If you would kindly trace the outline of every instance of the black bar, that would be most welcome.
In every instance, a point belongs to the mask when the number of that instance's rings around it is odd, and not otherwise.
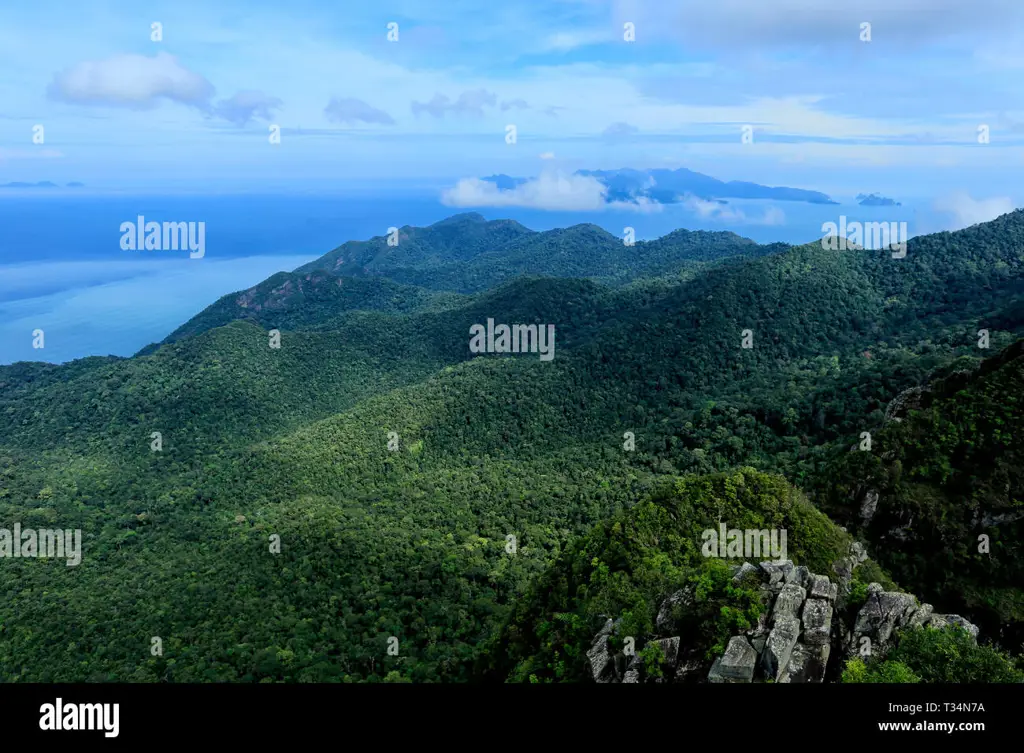
[[[421,745],[445,740],[473,747],[512,743],[594,740],[605,743],[622,735],[639,745],[676,734],[688,737],[704,729],[723,742],[759,735],[801,736],[817,732],[852,741],[868,737],[879,740],[933,742],[940,737],[968,745],[993,735],[1008,736],[1021,728],[1024,685],[641,685],[535,685],[277,684],[246,685],[0,684],[0,715],[4,745],[17,741],[87,744],[87,749],[177,743],[256,743],[330,740],[337,745],[395,744],[404,740]],[[93,730],[41,730],[44,703],[55,706],[59,697],[65,712],[70,704],[118,704],[117,737],[107,737],[99,720]],[[914,729],[918,723],[983,723],[983,729]],[[909,722],[910,730],[881,729],[879,724]]]

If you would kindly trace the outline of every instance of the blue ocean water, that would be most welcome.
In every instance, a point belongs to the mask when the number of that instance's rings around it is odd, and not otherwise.
[[[22,360],[61,362],[92,355],[130,356],[146,345],[159,340],[221,296],[254,285],[277,271],[293,269],[347,241],[385,235],[389,226],[424,226],[463,211],[476,211],[489,219],[512,218],[537,231],[591,222],[618,236],[631,226],[638,240],[658,237],[678,228],[732,231],[762,243],[776,241],[801,243],[820,238],[823,222],[838,222],[840,215],[863,221],[908,221],[910,235],[934,230],[934,218],[911,207],[869,208],[852,205],[816,205],[788,202],[732,202],[710,213],[706,205],[699,211],[681,205],[661,206],[657,212],[610,209],[597,212],[549,211],[517,207],[487,208],[455,208],[441,204],[436,191],[414,193],[341,191],[330,194],[202,196],[198,195],[138,196],[120,194],[30,193],[0,195],[0,365]],[[191,260],[187,251],[124,251],[120,245],[122,222],[135,222],[140,214],[148,221],[205,222],[205,256]]]

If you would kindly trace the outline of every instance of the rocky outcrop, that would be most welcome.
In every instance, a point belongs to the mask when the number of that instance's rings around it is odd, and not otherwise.
[[[930,627],[940,629],[950,625],[957,625],[965,629],[975,641],[980,630],[962,616],[935,614],[931,604],[921,603],[911,594],[884,591],[879,583],[871,583],[868,588],[868,598],[858,613],[852,630],[844,638],[845,655],[870,656],[884,654],[892,644],[892,637],[897,630]]]
[[[866,600],[853,619],[852,629],[833,619],[847,601],[853,570],[868,557],[862,545],[855,542],[846,557],[833,564],[837,582],[788,561],[736,565],[733,569],[733,581],[757,584],[765,606],[757,624],[740,635],[731,637],[723,654],[714,660],[705,678],[710,683],[778,682],[783,683],[823,683],[832,652],[843,661],[852,656],[882,655],[891,645],[897,630],[960,625],[976,640],[978,628],[960,616],[935,614],[931,605],[921,603],[911,594],[885,591],[879,583],[869,584]],[[638,652],[644,647],[636,644],[630,656],[611,650],[609,639],[618,632],[619,622],[608,619],[597,634],[587,655],[593,680],[600,683],[641,683],[650,680]],[[697,674],[708,667],[703,658],[682,645],[679,637],[651,637],[644,645],[657,644],[662,658],[661,677],[653,678],[655,682],[687,682],[700,679]],[[693,591],[684,587],[662,601],[655,622],[660,635],[672,629],[679,611],[693,603]]]
[[[862,544],[854,541],[851,545],[847,556],[833,563],[833,571],[836,576],[837,596],[839,605],[844,605],[849,592],[854,570],[862,563],[867,560],[867,553]]]
[[[861,519],[861,524],[865,526],[869,524],[873,518],[877,509],[880,497],[879,492],[873,489],[868,489],[861,501],[860,515]]]
[[[931,390],[927,387],[912,387],[901,392],[891,401],[886,410],[883,421],[885,423],[894,422],[898,423],[913,410],[918,410],[922,406],[925,397]]]

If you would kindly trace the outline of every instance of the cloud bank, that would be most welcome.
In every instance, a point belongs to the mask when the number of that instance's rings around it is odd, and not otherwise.
[[[607,202],[607,187],[594,177],[551,171],[547,171],[510,189],[501,190],[494,182],[471,178],[462,179],[453,187],[442,192],[441,200],[446,206],[459,207],[517,207],[557,211],[599,211],[609,209],[620,209],[649,212],[661,210],[661,205],[643,198],[635,202]]]
[[[965,192],[957,192],[937,199],[934,205],[935,210],[947,216],[947,221],[943,229],[951,231],[990,221],[1004,214],[1012,212],[1015,208],[1012,199],[1008,197],[997,197],[975,200]]]

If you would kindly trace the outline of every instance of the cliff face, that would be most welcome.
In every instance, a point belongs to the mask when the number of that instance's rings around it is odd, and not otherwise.
[[[593,679],[599,683],[684,682],[740,683],[761,682],[798,683],[825,683],[831,661],[840,667],[850,656],[882,656],[890,648],[896,630],[961,625],[975,640],[979,629],[959,615],[940,615],[908,593],[886,592],[878,582],[868,585],[866,601],[855,610],[847,609],[853,570],[866,558],[862,547],[855,542],[848,556],[833,564],[833,578],[809,572],[807,568],[788,561],[749,563],[734,567],[733,581],[759,588],[765,608],[756,626],[730,639],[724,653],[715,659],[705,677],[703,657],[692,655],[677,637],[653,635],[643,645],[655,644],[660,650],[660,677],[648,677],[648,664],[641,658],[639,645],[627,656],[625,651],[611,652],[608,639],[618,631],[619,623],[609,619],[595,638],[587,655]],[[670,614],[684,608],[693,596],[686,588],[669,595],[662,603],[655,628],[660,633],[671,626]]]

